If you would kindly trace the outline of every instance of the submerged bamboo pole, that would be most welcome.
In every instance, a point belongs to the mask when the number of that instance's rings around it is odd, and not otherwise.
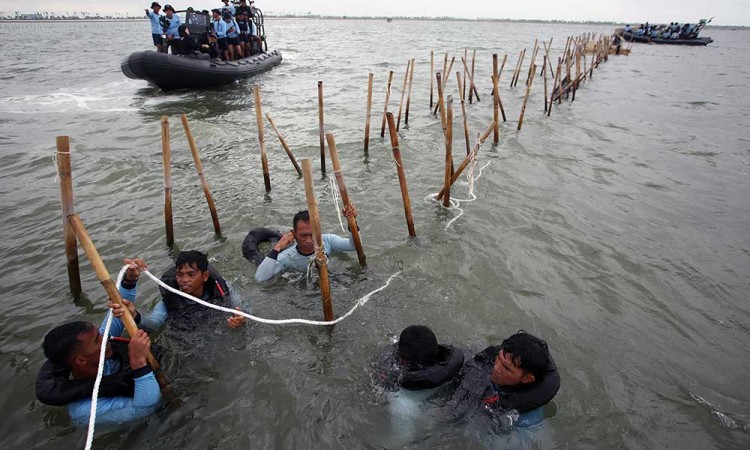
[[[407,66],[403,83],[401,93],[399,104],[397,123],[397,129],[400,129],[400,125],[402,113],[403,105],[405,97],[411,64],[411,60],[407,61]]]
[[[265,187],[267,192],[271,191],[270,177],[266,151],[266,148],[264,134],[264,126],[262,110],[262,104],[259,84],[254,86],[256,117],[258,128],[258,136],[260,147],[262,167]],[[322,172],[325,172],[324,167]],[[322,111],[321,116],[322,118]]]
[[[494,127],[494,120],[486,129],[482,134],[472,150],[464,159],[461,163],[455,170],[451,178],[450,185],[454,184],[461,174],[471,161],[477,154],[482,143],[488,138]],[[443,198],[444,194],[444,190],[442,190],[437,194],[436,200],[439,201]]]
[[[520,131],[522,126],[524,116],[526,107],[530,92],[533,83],[533,79],[536,74],[536,65],[532,63],[532,71],[529,84],[528,83],[527,88],[523,103],[518,125],[517,130]]]
[[[384,137],[385,133],[386,119],[386,115],[388,112],[389,101],[391,92],[391,85],[393,77],[393,73],[392,69],[389,73],[387,81],[387,89],[383,116],[382,120],[381,129],[381,137]]]
[[[493,141],[498,144],[499,140],[499,108],[498,71],[498,56],[495,52],[492,56],[493,64],[493,74],[492,78],[493,86],[493,119],[495,123],[495,127],[493,131]]]
[[[321,292],[324,317],[325,321],[331,321],[334,319],[327,265],[327,258],[324,250],[318,209],[314,191],[312,168],[312,164],[308,158],[303,158],[302,163],[304,184],[310,222],[312,227],[315,250],[315,261],[319,276],[319,284]]]
[[[129,311],[123,304],[121,295],[107,270],[82,221],[78,215],[74,213],[66,218],[81,244],[100,282],[107,293],[110,300],[121,307],[124,312],[121,319],[126,329],[131,336],[134,336],[138,330],[138,327]],[[164,374],[161,370],[157,361],[149,351],[147,355],[147,362],[156,375],[156,378],[162,390],[167,391],[172,390],[169,382]]]
[[[467,155],[470,151],[470,144],[468,123],[468,119],[466,111],[465,102],[465,98],[463,94],[466,86],[465,79],[462,81],[459,70],[456,75],[459,93],[462,113],[464,133],[465,137]]]
[[[445,157],[444,180],[444,189],[443,206],[447,208],[450,206],[450,182],[452,171],[453,162],[452,157],[452,139],[453,117],[453,97],[449,95],[447,99],[447,128],[445,136]]]
[[[64,240],[70,291],[73,296],[77,297],[82,293],[76,235],[67,218],[69,216],[75,212],[72,179],[69,136],[57,136],[56,140],[57,152],[56,156],[58,173],[60,184]]]
[[[318,95],[319,117],[319,136],[320,148],[321,170],[324,175],[326,171],[325,156],[325,140],[324,135],[325,131],[324,124],[323,91],[323,82],[318,80]],[[270,191],[270,183],[267,186],[267,191]]]
[[[389,112],[386,115],[387,119],[394,160],[396,164],[404,209],[406,219],[410,237],[416,237],[412,214],[406,179],[401,158],[399,145],[398,136],[393,118],[393,114]]]
[[[430,109],[431,111],[433,107],[434,79],[434,50],[431,50],[430,55]]]
[[[411,60],[411,71],[409,77],[409,84],[406,104],[405,117],[405,126],[408,126],[409,113],[410,107],[410,102],[412,91],[414,72],[415,60],[413,57]]]
[[[372,97],[373,91],[373,82],[374,74],[369,72],[368,81],[367,106],[366,115],[365,133],[364,142],[364,151],[367,152],[369,147],[369,137],[371,118]]]
[[[326,137],[330,154],[335,177],[342,201],[345,207],[349,207],[351,204],[345,184],[339,159],[335,141],[333,133],[327,133]],[[357,222],[354,217],[347,218],[349,230],[352,235],[353,240],[357,253],[359,262],[362,268],[366,268],[366,257],[363,248]]]
[[[266,117],[285,151],[293,165],[299,176],[302,176],[302,171],[295,158],[288,144],[276,126],[270,114],[271,113],[265,113]]]
[[[181,116],[181,121],[186,134],[186,135],[191,152],[199,177],[209,208],[215,232],[217,235],[221,235],[221,229],[216,208],[203,168],[195,141],[187,119],[187,115],[183,113]]]
[[[161,123],[162,145],[163,166],[165,200],[164,206],[166,238],[167,246],[172,247],[174,240],[172,205],[172,200],[171,193],[172,189],[171,176],[171,155],[169,131],[169,120],[168,116],[161,116]]]

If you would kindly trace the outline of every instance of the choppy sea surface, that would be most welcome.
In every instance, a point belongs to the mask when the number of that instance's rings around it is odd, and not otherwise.
[[[273,191],[264,192],[252,88],[261,85],[264,111],[271,113],[298,158],[311,157],[324,230],[341,234],[328,180],[320,173],[316,81],[324,82],[326,129],[335,134],[348,190],[357,207],[369,268],[361,271],[355,255],[334,256],[330,263],[334,309],[340,315],[398,271],[405,272],[337,327],[251,325],[231,332],[218,320],[181,333],[170,329],[155,337],[165,349],[164,365],[178,396],[147,420],[96,433],[95,448],[748,448],[750,444],[750,305],[750,136],[750,55],[748,30],[705,29],[717,41],[704,48],[635,45],[631,56],[609,57],[579,89],[574,103],[567,100],[543,116],[543,79],[535,78],[521,133],[515,130],[525,88],[508,86],[520,50],[527,48],[526,69],[534,39],[553,40],[551,54],[557,59],[567,36],[585,32],[610,33],[610,26],[560,24],[268,19],[269,47],[283,52],[283,63],[266,74],[222,88],[166,93],[120,73],[121,58],[150,46],[148,23],[0,23],[4,51],[0,66],[0,252],[3,257],[0,314],[0,448],[82,448],[86,430],[72,426],[64,409],[39,404],[32,385],[44,358],[40,346],[46,332],[60,322],[83,319],[99,324],[105,312],[105,295],[81,251],[81,267],[85,296],[75,300],[68,290],[54,152],[57,135],[70,135],[76,207],[111,273],[116,274],[124,257],[142,256],[157,273],[170,267],[174,253],[165,245],[159,117],[170,115],[176,249],[201,249],[228,280],[248,311],[265,318],[323,318],[316,277],[287,276],[263,286],[254,281],[254,266],[241,257],[240,247],[247,230],[259,226],[290,227],[293,214],[305,205],[304,188],[269,127],[265,127]],[[389,415],[391,398],[372,383],[370,362],[405,326],[417,323],[432,326],[440,341],[462,347],[470,355],[522,328],[547,340],[561,372],[562,387],[540,427],[496,433],[481,412],[457,415],[433,401],[413,410],[414,421]],[[466,47],[477,52],[475,77],[481,101],[466,106],[472,137],[491,121],[491,53],[510,55],[499,85],[507,116],[497,145],[489,141],[480,149],[474,202],[463,202],[464,215],[445,228],[460,211],[443,209],[427,197],[442,186],[444,151],[440,121],[429,112],[430,49],[439,68],[445,51],[460,57]],[[417,61],[408,127],[401,127],[400,143],[418,238],[409,240],[389,141],[379,137],[388,70],[395,70],[390,109],[396,113],[408,58]],[[215,236],[178,115],[188,113],[224,232]],[[368,72],[375,78],[370,151],[362,152]],[[145,310],[159,298],[155,285],[144,278],[139,286],[140,303]],[[457,162],[464,147],[457,102],[454,151]],[[467,184],[455,186],[453,196],[469,199]],[[448,93],[456,94],[455,74],[448,82]]]

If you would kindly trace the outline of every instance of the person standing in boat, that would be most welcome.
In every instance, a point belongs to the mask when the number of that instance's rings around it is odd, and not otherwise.
[[[172,47],[172,54],[179,54],[179,44],[180,38],[178,30],[181,23],[179,16],[175,15],[175,9],[170,5],[168,4],[164,6],[165,17],[169,21],[169,25],[165,32],[166,40],[166,44],[164,48],[164,52],[168,51],[169,47]]]
[[[275,276],[285,270],[290,269],[300,271],[304,271],[315,257],[315,250],[312,227],[308,210],[297,212],[293,219],[293,229],[283,235],[270,252],[262,261],[256,270],[255,277],[256,281],[261,282],[269,281]],[[322,235],[324,251],[327,257],[336,252],[356,250],[351,232],[348,239],[327,233]],[[343,214],[348,218],[357,218],[357,209],[353,204],[342,209]],[[296,240],[297,246],[291,246]]]
[[[151,26],[153,44],[155,45],[157,52],[162,52],[163,47],[162,42],[162,34],[163,30],[160,21],[160,15],[161,5],[157,2],[153,2],[151,5],[152,12],[145,8],[146,16],[149,18]]]
[[[228,12],[223,12],[223,20],[226,24],[227,28],[227,40],[229,51],[229,61],[244,57],[243,56],[239,38],[239,27],[236,21]]]
[[[227,29],[226,22],[221,17],[221,10],[217,8],[212,10],[212,15],[213,19],[211,24],[213,32],[216,36],[219,49],[220,50],[222,59],[228,60],[229,56],[227,37]]]

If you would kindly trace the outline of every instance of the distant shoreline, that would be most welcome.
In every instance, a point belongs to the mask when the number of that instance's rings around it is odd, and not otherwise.
[[[551,24],[592,25],[604,25],[621,26],[627,23],[635,24],[640,22],[582,21],[556,20],[529,19],[483,18],[433,17],[396,17],[380,16],[376,17],[368,16],[334,16],[312,15],[271,15],[267,14],[264,18],[273,19],[295,19],[318,20],[361,20],[384,21],[388,19],[395,21],[435,21],[458,22],[484,22],[507,23],[528,23]],[[148,18],[142,17],[106,18],[86,18],[38,19],[8,18],[0,19],[0,23],[39,23],[60,22],[64,23],[77,22],[147,22]],[[705,29],[712,28],[749,28],[742,25],[708,25]]]

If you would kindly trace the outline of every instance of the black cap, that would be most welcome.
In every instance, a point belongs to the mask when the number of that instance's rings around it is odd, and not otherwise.
[[[157,2],[152,2],[151,7],[152,9],[156,7],[161,7],[161,5]]]
[[[174,12],[175,11],[173,7],[169,4],[166,4],[163,9],[164,9],[165,13],[168,10],[170,10]]]

